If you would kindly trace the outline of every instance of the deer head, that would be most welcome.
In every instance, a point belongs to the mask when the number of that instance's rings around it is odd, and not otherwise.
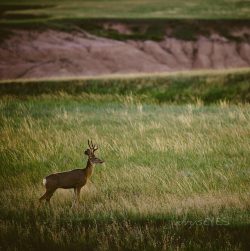
[[[100,164],[104,162],[104,161],[100,159],[95,156],[95,152],[98,148],[98,146],[93,144],[92,141],[93,140],[88,140],[88,144],[89,148],[84,151],[84,154],[88,156],[89,161],[93,164]]]

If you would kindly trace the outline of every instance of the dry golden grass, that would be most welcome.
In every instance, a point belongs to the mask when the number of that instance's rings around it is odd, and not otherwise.
[[[126,226],[131,221],[152,221],[156,219],[167,222],[165,226],[176,226],[176,222],[187,220],[192,222],[219,217],[228,226],[250,224],[249,212],[250,178],[249,162],[250,142],[250,108],[248,104],[235,106],[222,102],[218,105],[204,106],[199,102],[195,105],[158,105],[141,103],[133,97],[116,97],[116,102],[108,97],[91,95],[83,99],[66,96],[31,98],[24,100],[5,98],[0,101],[0,150],[1,154],[0,165],[1,231],[4,237],[5,247],[8,240],[19,236],[24,241],[28,239],[34,230],[37,239],[33,239],[33,247],[39,243],[44,247],[48,244],[63,248],[68,247],[75,237],[69,235],[71,227],[80,227],[76,230],[77,243],[88,243],[89,249],[93,246],[102,250],[127,246],[133,243],[142,249],[144,244],[156,249],[157,245],[156,236],[161,247],[181,247],[181,243],[170,242],[169,238],[174,240],[178,226],[163,235],[164,228],[135,225],[131,226],[131,232]],[[92,138],[101,147],[97,155],[105,160],[105,164],[95,168],[95,172],[91,180],[82,190],[80,205],[78,209],[71,209],[73,192],[68,190],[58,190],[52,198],[52,208],[38,207],[38,198],[44,191],[42,184],[43,177],[51,173],[85,166],[86,160],[83,154],[88,138]],[[106,226],[109,230],[103,230],[99,222],[114,222]],[[183,243],[184,247],[200,245],[195,242]],[[225,242],[226,235],[222,238],[226,248],[232,241]],[[240,244],[238,242],[231,248],[237,250]],[[152,243],[145,242],[146,236],[152,239]],[[108,237],[108,231],[119,239]],[[88,229],[84,221],[92,222]],[[92,237],[98,240],[94,245],[91,241]],[[28,246],[17,242],[23,248]],[[87,234],[93,235],[87,239]]]

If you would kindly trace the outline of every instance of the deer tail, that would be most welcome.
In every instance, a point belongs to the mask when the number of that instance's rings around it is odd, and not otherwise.
[[[47,181],[45,177],[43,180],[43,185],[46,186],[46,183]]]

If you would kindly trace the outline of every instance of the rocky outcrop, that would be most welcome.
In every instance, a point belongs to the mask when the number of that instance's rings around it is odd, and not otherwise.
[[[209,37],[199,36],[196,41],[186,41],[166,36],[163,41],[158,42],[152,41],[118,41],[110,39],[93,36],[84,32],[65,33],[57,31],[50,30],[45,32],[23,31],[16,31],[14,35],[0,44],[0,79],[35,78],[85,76],[93,76],[106,74],[123,73],[142,73],[165,72],[181,70],[204,69],[218,69],[244,67],[250,67],[250,44],[247,42],[234,42],[215,34]]]

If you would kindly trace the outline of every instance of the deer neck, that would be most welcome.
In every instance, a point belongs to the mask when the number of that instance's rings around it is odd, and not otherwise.
[[[88,161],[85,169],[86,171],[86,173],[88,178],[92,175],[94,167],[94,163],[93,165],[89,159]]]

